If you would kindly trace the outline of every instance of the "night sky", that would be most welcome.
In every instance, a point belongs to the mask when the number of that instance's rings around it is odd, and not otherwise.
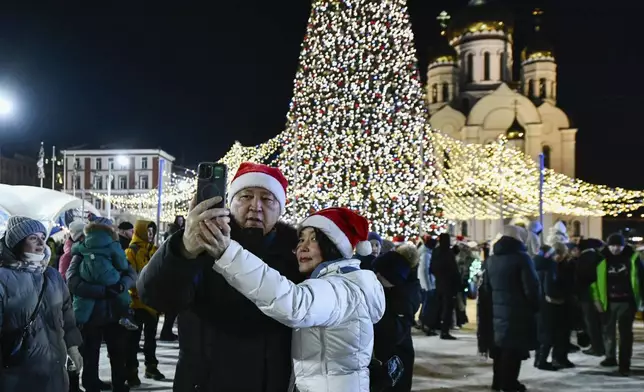
[[[246,0],[212,2],[180,7],[144,6],[131,6],[131,2],[118,2],[127,6],[95,9],[72,7],[24,12],[10,11],[0,13],[0,84],[16,97],[19,110],[15,117],[0,126],[0,141],[6,149],[28,149],[36,155],[40,139],[63,149],[88,143],[94,145],[113,142],[123,145],[164,149],[177,157],[179,164],[192,165],[200,161],[219,159],[236,139],[247,145],[261,143],[283,129],[310,7],[308,0]],[[618,0],[608,3],[554,0],[533,3],[545,8],[549,34],[554,38],[558,67],[558,104],[570,115],[573,126],[578,127],[577,157],[578,177],[593,182],[639,189],[644,189],[642,154],[644,143],[642,123],[641,93],[644,89],[640,19],[644,5]],[[426,71],[426,54],[439,35],[435,16],[443,9],[455,12],[467,0],[409,0],[422,74]],[[517,24],[516,50],[520,50],[530,27],[529,6],[523,6]]]

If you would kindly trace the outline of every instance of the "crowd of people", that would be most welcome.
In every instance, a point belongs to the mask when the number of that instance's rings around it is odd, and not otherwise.
[[[54,262],[44,225],[26,217],[11,217],[0,245],[1,352],[0,391],[80,391],[81,379],[85,392],[124,391],[140,386],[138,352],[144,353],[144,377],[163,381],[156,355],[156,337],[160,314],[166,315],[159,339],[180,342],[173,390],[178,391],[308,392],[345,391],[411,392],[415,354],[411,331],[415,327],[444,340],[456,340],[450,331],[467,323],[466,301],[476,289],[470,286],[470,269],[477,252],[461,238],[424,236],[419,244],[394,243],[369,230],[369,222],[357,212],[338,207],[315,211],[294,227],[280,221],[287,201],[287,181],[278,169],[259,164],[243,163],[230,183],[226,208],[216,208],[221,198],[192,203],[187,217],[178,217],[165,234],[161,247],[156,248],[157,226],[150,221],[122,222],[117,226],[108,219],[91,216],[88,222],[72,221],[64,246]],[[610,236],[606,244],[591,239],[569,244],[563,224],[557,224],[543,247],[539,244],[540,225],[508,225],[490,247],[481,247],[484,261],[478,287],[478,334],[480,351],[494,359],[494,390],[525,391],[518,379],[521,362],[535,350],[535,367],[547,371],[574,366],[567,357],[576,320],[583,320],[589,343],[588,355],[606,355],[603,366],[617,366],[627,376],[632,352],[632,322],[644,289],[644,269],[638,257],[619,235]],[[106,344],[111,370],[111,383],[99,379],[100,347]],[[620,333],[619,358],[616,353],[615,323]],[[178,314],[178,336],[172,332]]]
[[[546,372],[575,367],[568,357],[570,352],[579,350],[579,346],[588,346],[583,354],[605,358],[599,365],[609,368],[615,367],[622,376],[630,376],[633,347],[633,324],[644,297],[644,266],[636,250],[627,244],[623,234],[613,234],[604,242],[597,239],[581,239],[576,244],[569,241],[565,225],[558,221],[546,237],[545,245],[540,245],[541,226],[537,223],[527,228],[515,225],[507,226],[493,245],[491,255],[484,261],[478,294],[478,339],[480,352],[492,358],[494,362],[493,390],[525,391],[527,387],[518,381],[522,361],[530,357],[530,352],[534,350],[534,366]],[[577,346],[571,343],[571,331],[577,331]],[[619,330],[619,351],[616,337]]]

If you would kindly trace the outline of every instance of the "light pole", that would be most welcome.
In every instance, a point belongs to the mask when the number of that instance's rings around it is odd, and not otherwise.
[[[111,199],[111,192],[113,176],[112,171],[112,163],[108,163],[108,173],[107,196],[107,219],[111,219],[111,210],[112,206]],[[128,159],[124,156],[118,156],[116,159],[116,163],[123,167],[127,167],[129,163]]]
[[[0,96],[0,116],[3,120],[9,118],[13,114],[14,110],[14,105],[12,100],[7,97]],[[2,183],[3,166],[2,149],[2,145],[0,142],[0,183]]]

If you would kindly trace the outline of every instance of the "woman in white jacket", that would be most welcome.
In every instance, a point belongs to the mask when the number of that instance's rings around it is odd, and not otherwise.
[[[351,258],[356,245],[359,254],[370,254],[370,245],[367,241],[368,223],[366,219],[350,210],[342,208],[330,208],[316,213],[305,219],[299,226],[299,242],[295,251],[301,272],[310,278],[297,286],[266,265],[263,261],[244,249],[236,241],[231,241],[221,258],[214,264],[213,269],[224,276],[232,286],[256,304],[261,311],[285,325],[294,328],[292,350],[296,385],[299,392],[369,392],[369,366],[373,348],[373,324],[379,321],[384,314],[385,302],[383,288],[373,272],[359,269],[360,261]]]

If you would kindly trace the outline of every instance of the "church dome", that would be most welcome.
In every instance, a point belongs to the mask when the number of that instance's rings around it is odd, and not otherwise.
[[[469,34],[491,32],[512,32],[512,25],[513,19],[511,14],[506,7],[502,7],[498,2],[482,0],[470,0],[469,5],[456,14],[448,30],[448,36],[450,40]]]
[[[515,113],[514,121],[506,131],[506,136],[509,141],[514,140],[524,140],[526,131],[524,127],[520,124]]]

